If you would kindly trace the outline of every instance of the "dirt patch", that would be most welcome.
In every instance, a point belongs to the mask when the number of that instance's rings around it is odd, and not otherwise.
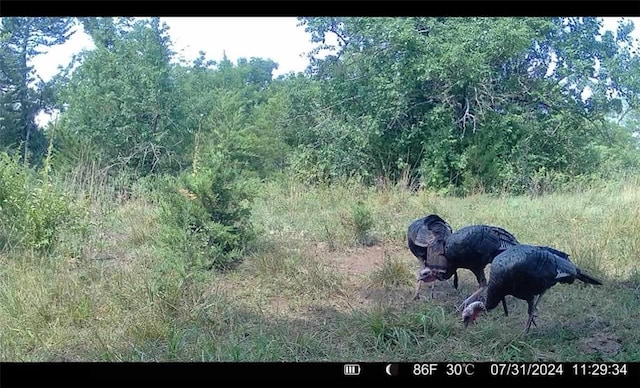
[[[618,337],[605,333],[597,333],[590,337],[583,340],[581,344],[581,348],[586,352],[591,354],[596,353],[607,356],[612,356],[616,354],[620,351],[621,347],[622,340]]]
[[[418,263],[404,246],[375,246],[362,246],[340,251],[331,251],[321,246],[315,246],[314,260],[320,260],[320,265],[338,273],[343,280],[339,288],[332,290],[332,296],[321,301],[315,299],[308,304],[303,302],[302,305],[295,306],[286,297],[278,296],[270,298],[270,306],[273,312],[316,320],[323,323],[330,322],[339,314],[348,314],[372,305],[382,304],[403,307],[412,300],[412,287],[399,287],[388,289],[371,288],[370,275],[380,269],[386,260],[393,259],[407,262],[409,266],[414,265],[417,271]],[[304,297],[297,302],[305,301]]]
[[[369,247],[359,247],[337,255],[325,256],[328,265],[334,266],[338,271],[348,279],[347,283],[349,298],[348,305],[352,307],[367,305],[383,305],[404,308],[412,303],[418,303],[413,300],[415,291],[413,278],[407,280],[407,286],[387,287],[371,286],[370,275],[381,268],[385,260],[394,259],[406,264],[413,275],[418,269],[420,265],[405,246],[397,245],[379,245]],[[440,302],[444,302],[459,297],[458,292],[447,282],[436,282],[434,290],[434,298]],[[429,284],[422,287],[421,293],[422,301],[431,301]],[[469,275],[461,272],[461,277],[472,282]]]
[[[378,303],[398,305],[404,305],[411,296],[411,290],[402,288],[385,289],[371,286],[369,277],[384,264],[385,260],[394,259],[408,262],[408,264],[415,264],[416,270],[418,266],[417,261],[413,262],[402,248],[397,246],[378,246],[359,247],[337,255],[326,257],[328,265],[335,267],[347,280],[350,298],[349,304],[353,307],[373,303]]]
[[[288,312],[289,308],[289,303],[287,299],[282,296],[277,295],[279,296],[276,296],[270,300],[270,306],[272,310],[276,313],[284,313]]]
[[[429,303],[458,305],[461,295],[447,282],[436,282],[433,300],[430,296],[430,285],[423,286],[421,293],[422,298],[419,302],[413,300],[415,289],[415,275],[419,267],[417,260],[402,244],[392,245],[361,246],[341,251],[333,251],[318,243],[312,250],[309,259],[314,260],[322,267],[336,273],[341,280],[335,287],[327,290],[330,294],[321,298],[314,297],[306,288],[300,288],[298,296],[283,295],[271,289],[267,292],[259,291],[262,287],[260,283],[246,282],[236,276],[223,276],[216,279],[216,288],[221,288],[228,295],[262,305],[266,302],[266,309],[262,310],[266,314],[282,317],[310,320],[323,325],[331,322],[341,315],[350,314],[358,310],[366,310],[374,306],[382,306],[402,309],[409,308],[420,303]],[[402,275],[402,271],[388,275],[402,284],[383,286],[372,280],[372,275],[383,268],[389,259],[407,265],[408,273]],[[471,286],[475,282],[470,271],[461,271],[461,284],[465,278]],[[255,298],[255,292],[262,292],[262,298]],[[268,282],[279,281],[286,282],[286,279],[272,279]],[[472,289],[461,291],[468,293]],[[405,282],[400,278],[407,277]]]
[[[384,246],[378,245],[368,247],[360,247],[346,251],[341,254],[327,257],[328,264],[333,265],[343,274],[349,277],[363,277],[377,269],[384,262],[385,258],[390,257],[401,258],[415,264],[417,270],[418,266],[417,260],[412,260],[401,256],[407,256],[403,248],[398,246]]]

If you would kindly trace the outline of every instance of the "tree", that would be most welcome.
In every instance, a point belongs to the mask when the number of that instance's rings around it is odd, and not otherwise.
[[[195,164],[196,170],[200,160],[210,153],[223,152],[248,171],[264,176],[276,169],[280,163],[283,146],[278,128],[281,124],[281,119],[287,112],[283,106],[285,98],[276,86],[272,85],[272,71],[277,68],[277,64],[270,60],[258,58],[239,58],[235,66],[225,55],[220,63],[205,61],[203,52],[192,66],[188,66],[176,68],[176,78],[184,116],[183,124],[190,135],[189,141],[193,141]]]
[[[0,110],[0,146],[16,150],[22,143],[21,152],[22,158],[25,163],[32,157],[37,158],[41,157],[45,147],[44,133],[35,125],[35,117],[42,109],[46,109],[54,103],[52,94],[47,89],[47,84],[37,77],[30,62],[34,57],[45,52],[46,48],[66,42],[72,34],[73,18],[35,17],[11,17],[0,19],[0,35],[4,37],[0,42]]]
[[[72,75],[62,95],[66,108],[61,118],[61,132],[64,137],[77,139],[80,150],[66,149],[67,155],[78,155],[83,148],[93,149],[98,155],[92,155],[91,159],[101,159],[104,165],[117,164],[127,165],[137,169],[142,176],[154,170],[160,165],[172,165],[179,151],[183,135],[179,121],[178,102],[170,61],[173,55],[166,25],[161,24],[158,17],[134,22],[128,18],[89,18],[82,20],[86,30],[92,36],[97,49],[82,53],[77,60],[79,65]]]
[[[371,175],[386,175],[395,179],[406,166],[427,185],[438,188],[450,186],[467,187],[480,184],[486,187],[500,188],[503,184],[524,185],[538,169],[561,171],[570,175],[588,173],[597,167],[596,150],[589,146],[595,138],[601,137],[606,128],[605,115],[620,106],[622,98],[634,106],[640,89],[636,79],[626,69],[636,69],[640,60],[631,50],[628,24],[622,24],[617,35],[600,33],[601,21],[596,18],[299,18],[320,48],[328,49],[329,55],[319,59],[312,51],[309,73],[321,86],[321,97],[336,119],[365,130],[367,149],[360,164],[370,166]],[[586,87],[592,95],[582,99]],[[329,44],[328,36],[333,36],[336,44]],[[302,149],[309,149],[310,144],[302,144]]]

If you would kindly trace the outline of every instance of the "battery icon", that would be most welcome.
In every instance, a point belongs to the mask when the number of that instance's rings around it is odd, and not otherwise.
[[[361,370],[360,365],[358,364],[345,364],[344,367],[344,375],[349,376],[356,376],[360,374]]]

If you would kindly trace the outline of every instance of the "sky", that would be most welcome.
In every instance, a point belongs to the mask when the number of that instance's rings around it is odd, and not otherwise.
[[[275,61],[279,66],[274,73],[274,77],[285,73],[303,71],[309,63],[304,54],[314,47],[309,34],[305,32],[303,27],[297,27],[298,20],[294,17],[169,17],[160,19],[168,24],[173,46],[179,57],[189,60],[195,59],[201,50],[206,52],[207,59],[219,61],[225,52],[229,59],[235,63],[239,57],[259,57]],[[72,56],[84,49],[90,49],[94,47],[88,35],[81,28],[65,44],[51,48],[46,53],[34,58],[32,62],[37,73],[45,82],[58,72],[58,66],[66,66],[70,61]],[[604,28],[615,31],[619,18],[604,18]],[[632,34],[636,39],[640,39],[640,17],[628,18],[633,21],[636,28]],[[38,125],[44,125],[48,118],[42,115],[37,118]]]
[[[270,58],[280,65],[274,73],[274,77],[289,72],[303,71],[309,63],[303,55],[313,47],[309,33],[305,32],[303,27],[297,27],[298,20],[294,17],[168,17],[160,19],[168,24],[174,51],[188,60],[196,59],[200,50],[207,52],[207,59],[219,61],[223,56],[223,52],[234,63],[241,57],[249,58],[253,57]],[[38,56],[32,61],[38,75],[46,81],[56,73],[59,65],[66,66],[73,55],[84,49],[94,48],[91,38],[80,28],[65,44],[51,48],[48,53]]]

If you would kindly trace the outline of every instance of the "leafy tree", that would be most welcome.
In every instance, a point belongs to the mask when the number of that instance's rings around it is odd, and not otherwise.
[[[282,113],[276,108],[283,108],[283,96],[272,85],[272,72],[278,67],[273,61],[256,58],[247,59],[240,58],[236,66],[225,57],[218,63],[205,61],[203,53],[195,62],[193,67],[183,67],[176,69],[177,79],[184,117],[183,123],[192,140],[196,170],[203,155],[209,152],[228,152],[230,157],[248,170],[264,176],[278,167],[282,144],[277,130]]]
[[[166,26],[160,23],[159,17],[134,22],[130,19],[90,18],[82,20],[86,30],[92,36],[97,49],[82,53],[77,60],[79,65],[72,75],[62,95],[66,108],[61,118],[61,134],[63,139],[67,139],[66,155],[80,155],[83,148],[94,150],[97,154],[92,155],[91,159],[101,159],[104,165],[117,164],[127,165],[138,170],[143,175],[155,170],[158,166],[171,165],[180,154],[182,138],[178,100],[170,62],[172,54]]]
[[[469,188],[475,185],[498,188],[507,183],[517,188],[526,185],[532,175],[540,169],[559,171],[572,175],[592,172],[598,165],[597,151],[592,145],[607,129],[606,114],[620,107],[622,99],[635,106],[639,90],[637,80],[627,69],[636,69],[640,61],[631,51],[629,32],[632,26],[622,23],[616,36],[610,33],[600,34],[601,20],[594,18],[300,18],[301,22],[320,48],[330,51],[324,58],[317,57],[319,50],[312,52],[311,76],[319,83],[321,98],[335,119],[362,129],[367,140],[360,164],[370,166],[371,175],[386,175],[396,178],[406,166],[427,185],[438,188],[450,186]],[[587,99],[582,98],[586,87],[592,93]],[[302,150],[308,150],[312,144],[303,141]],[[328,44],[328,35],[334,36],[336,44]],[[323,109],[319,116],[327,116]]]
[[[46,148],[45,134],[35,124],[35,117],[41,110],[50,108],[55,102],[48,84],[37,76],[30,62],[36,56],[45,52],[47,47],[65,43],[72,34],[73,18],[37,17],[6,17],[0,19],[0,89],[0,146],[10,150],[16,150],[21,146],[21,156],[24,161],[41,158]]]

